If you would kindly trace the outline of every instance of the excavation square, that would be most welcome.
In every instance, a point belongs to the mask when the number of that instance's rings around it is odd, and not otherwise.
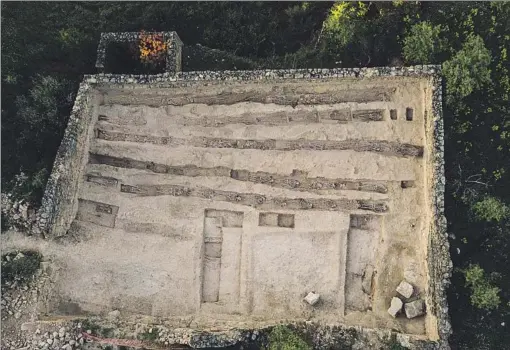
[[[440,114],[436,111],[438,89],[429,73],[422,76],[408,70],[390,68],[378,70],[304,70],[302,78],[294,78],[295,71],[187,73],[166,77],[147,77],[149,84],[121,77],[106,81],[104,76],[94,76],[81,97],[71,120],[74,140],[62,141],[75,147],[56,157],[69,163],[55,164],[44,203],[53,205],[46,214],[45,238],[67,241],[65,246],[50,247],[59,272],[44,306],[50,315],[58,316],[60,303],[76,305],[83,314],[103,315],[117,308],[125,318],[157,317],[166,324],[198,330],[266,326],[284,319],[396,331],[418,339],[437,339],[439,326],[443,322],[438,280],[447,264],[435,258],[443,238],[437,215],[442,198],[436,143]],[[409,319],[398,315],[403,306],[391,306],[395,290],[405,276],[424,300],[426,314]],[[311,290],[320,295],[321,302],[312,307],[303,300]],[[395,122],[398,112],[406,113],[404,122]]]

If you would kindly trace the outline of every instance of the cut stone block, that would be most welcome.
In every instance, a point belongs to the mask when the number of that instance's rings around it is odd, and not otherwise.
[[[320,297],[320,295],[316,293],[312,292],[310,292],[304,299],[307,303],[313,306],[319,301]]]
[[[413,318],[421,316],[425,314],[425,305],[423,300],[419,299],[405,304],[404,309],[405,307],[405,311],[406,317],[410,319]]]
[[[399,312],[401,311],[403,304],[402,300],[397,297],[393,297],[391,301],[391,304],[389,310],[388,308],[388,312],[392,317],[396,317]]]
[[[396,291],[404,297],[406,298],[410,298],[412,296],[414,289],[412,285],[406,281],[402,281],[396,289]]]

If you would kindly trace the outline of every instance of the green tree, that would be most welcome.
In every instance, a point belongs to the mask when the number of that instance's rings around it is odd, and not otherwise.
[[[17,132],[3,137],[11,142],[6,146],[13,151],[7,157],[11,167],[16,166],[28,176],[27,181],[22,181],[21,188],[17,188],[19,196],[37,202],[43,193],[48,173],[48,169],[54,157],[64,131],[68,118],[67,111],[72,104],[74,98],[72,86],[67,80],[48,76],[37,76],[32,87],[26,95],[18,96],[15,101],[16,111],[15,117],[12,121],[11,129]]]
[[[423,21],[412,26],[410,30],[406,35],[403,41],[403,54],[405,61],[411,64],[428,64],[433,63],[437,54],[442,48],[443,43],[439,36],[441,32],[441,25],[434,25],[427,21]]]
[[[452,58],[443,64],[443,72],[446,79],[446,97],[447,103],[453,106],[459,105],[462,99],[470,95],[474,90],[482,88],[483,85],[491,82],[490,73],[491,54],[485,46],[483,39],[478,35],[470,34],[464,43],[462,49],[455,54]]]
[[[471,288],[471,302],[473,306],[481,309],[490,310],[498,308],[501,302],[499,295],[501,289],[491,284],[485,274],[484,270],[478,265],[471,265],[464,271],[466,283],[466,286]]]

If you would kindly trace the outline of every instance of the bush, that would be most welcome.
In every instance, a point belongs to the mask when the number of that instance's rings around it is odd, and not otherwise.
[[[356,56],[358,65],[366,65],[370,60],[370,54],[372,42],[371,39],[374,33],[370,33],[370,22],[365,17],[368,11],[368,6],[362,2],[352,2],[342,1],[334,4],[330,10],[328,15],[323,23],[323,34],[325,39],[322,44],[324,52],[339,63],[347,64]]]
[[[39,268],[42,259],[42,255],[35,251],[23,251],[19,252],[6,254],[2,256],[1,271],[1,281],[2,285],[7,282],[9,283],[15,281],[26,281],[32,277]]]
[[[37,76],[28,94],[17,96],[15,101],[16,111],[15,117],[8,121],[10,132],[5,134],[2,131],[2,142],[6,143],[2,150],[2,163],[7,174],[2,180],[5,189],[14,194],[16,199],[24,199],[37,204],[41,199],[49,172],[66,126],[69,112],[73,99],[72,86],[67,80],[48,76]],[[17,180],[15,174],[23,173],[25,174]]]
[[[488,197],[478,202],[473,205],[473,210],[476,216],[480,220],[491,221],[495,221],[499,222],[505,219],[510,215],[510,211],[508,207],[498,199],[494,197]]]
[[[409,32],[405,37],[403,41],[403,54],[406,61],[412,64],[429,64],[433,62],[435,54],[442,49],[442,41],[438,38],[442,28],[439,25],[435,26],[429,22],[425,21],[412,26]]]
[[[500,288],[493,286],[485,275],[484,270],[478,265],[470,265],[467,270],[464,271],[466,282],[466,286],[471,288],[471,304],[476,307],[481,309],[490,310],[498,308],[501,302],[499,295]]]
[[[474,90],[479,89],[485,84],[491,82],[489,66],[491,62],[491,55],[488,49],[485,47],[483,39],[478,35],[471,34],[464,43],[462,49],[457,52],[452,58],[443,64],[443,72],[446,79],[446,102],[453,107],[460,104],[462,99],[470,95]]]
[[[274,327],[269,335],[269,350],[310,350],[313,348],[307,344],[303,339],[292,330],[288,327],[283,325],[279,325]]]

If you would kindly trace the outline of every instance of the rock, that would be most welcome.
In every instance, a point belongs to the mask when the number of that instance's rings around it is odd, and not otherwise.
[[[396,317],[399,312],[401,311],[403,304],[402,300],[397,297],[393,297],[391,301],[391,304],[389,310],[388,308],[388,312],[392,317]]]
[[[67,350],[72,350],[72,346],[69,344],[67,344],[63,346],[62,349]]]
[[[45,341],[50,345],[53,343],[53,339],[49,338]]]
[[[312,306],[314,306],[319,301],[320,297],[320,295],[313,292],[311,292],[307,294],[307,295],[304,299],[306,302]]]
[[[20,312],[16,312],[14,316],[17,320],[18,319],[21,317],[21,313]]]
[[[18,260],[26,256],[20,252],[15,256],[14,260]]]
[[[396,289],[396,291],[404,297],[406,298],[410,298],[412,296],[414,289],[412,285],[406,281],[405,280],[401,282]]]
[[[423,299],[419,299],[405,304],[404,306],[406,317],[410,319],[413,318],[421,316],[425,314],[425,305]]]
[[[69,343],[72,347],[73,346],[76,344],[76,341],[74,340],[70,340]]]

